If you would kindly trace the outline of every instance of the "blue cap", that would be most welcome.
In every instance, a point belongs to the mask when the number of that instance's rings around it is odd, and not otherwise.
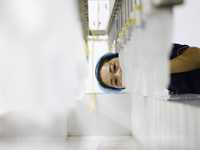
[[[117,54],[115,53],[110,53],[110,52],[105,54],[100,58],[99,59],[97,62],[95,69],[95,73],[96,79],[99,79],[98,78],[98,70],[99,64],[101,59],[104,58],[111,56],[117,56]],[[124,89],[114,89],[106,88],[100,85],[99,81],[97,80],[98,86],[99,86],[102,91],[106,93],[111,93],[109,94],[113,93],[120,92]]]

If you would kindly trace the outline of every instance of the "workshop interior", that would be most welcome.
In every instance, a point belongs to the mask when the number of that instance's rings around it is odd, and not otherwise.
[[[15,0],[11,1],[1,0],[0,9],[0,106],[0,150],[22,150],[26,149],[51,150],[169,150],[200,150],[200,94],[169,94],[167,88],[170,80],[169,71],[169,57],[172,43],[180,43],[200,47],[200,19],[200,1],[196,0],[69,0]],[[106,53],[117,53],[119,57],[119,62],[122,69],[122,85],[127,88],[121,92],[111,94],[102,92],[95,77],[95,67],[98,59]]]

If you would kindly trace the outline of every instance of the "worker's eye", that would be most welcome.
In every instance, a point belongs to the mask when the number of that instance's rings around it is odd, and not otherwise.
[[[116,68],[117,70],[115,63],[113,67],[114,71],[116,71]]]
[[[115,81],[116,86],[118,83],[116,78]]]

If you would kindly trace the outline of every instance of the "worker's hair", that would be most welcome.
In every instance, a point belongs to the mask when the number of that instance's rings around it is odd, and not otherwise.
[[[100,75],[100,71],[102,67],[104,64],[105,63],[109,61],[114,58],[118,57],[118,54],[114,53],[107,53],[103,55],[98,61],[95,69],[95,73],[99,86],[101,89],[103,91],[107,93],[114,93],[122,91],[124,89],[120,89],[108,86],[103,82],[101,77]]]

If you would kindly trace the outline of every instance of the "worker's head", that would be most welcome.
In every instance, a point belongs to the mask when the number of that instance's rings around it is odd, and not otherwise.
[[[118,54],[112,53],[107,53],[101,57],[98,61],[96,66],[95,73],[96,77],[98,81],[99,86],[104,92],[109,93],[114,93],[122,91],[124,88],[122,85],[122,72],[121,68],[119,64]]]

